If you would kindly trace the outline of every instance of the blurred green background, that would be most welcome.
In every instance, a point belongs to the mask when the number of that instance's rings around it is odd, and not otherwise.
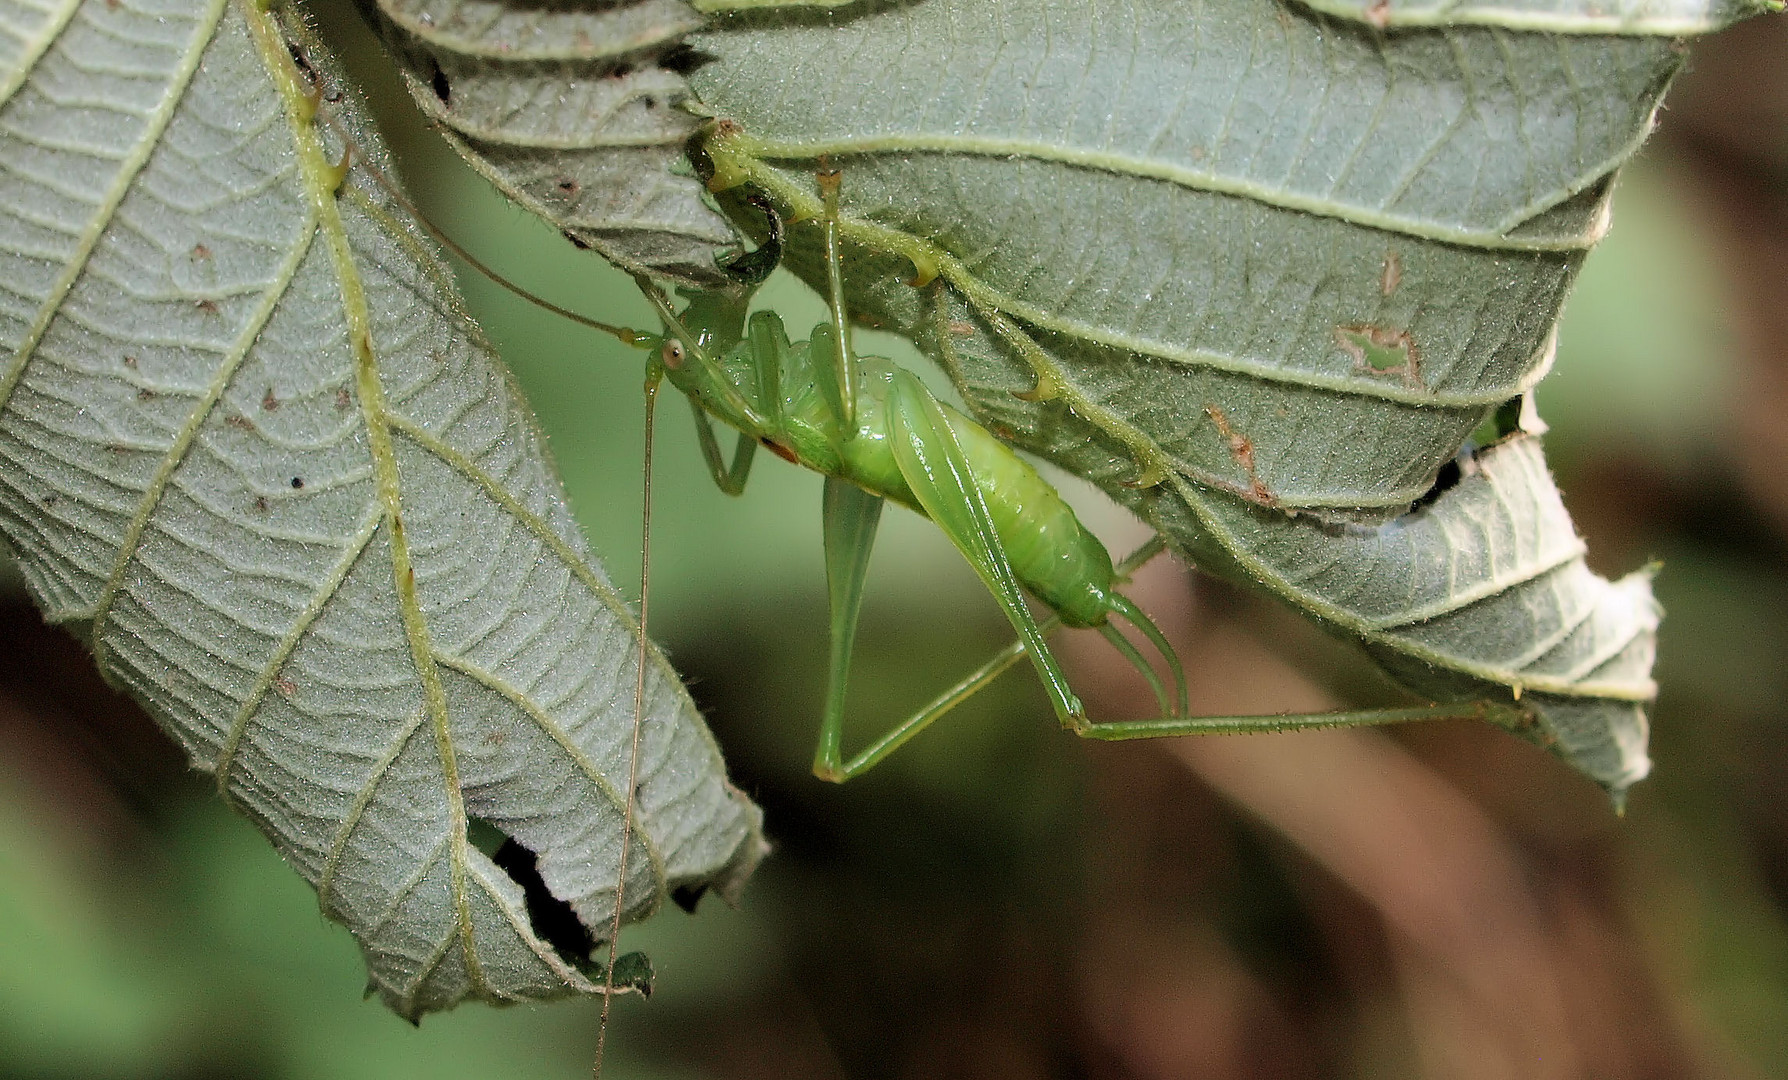
[[[607,1071],[611,1077],[1764,1077],[1788,1075],[1788,472],[1788,21],[1756,20],[1702,44],[1643,158],[1621,181],[1613,236],[1590,258],[1566,313],[1556,370],[1538,390],[1556,473],[1603,574],[1664,561],[1655,768],[1618,821],[1595,789],[1554,760],[1485,728],[1441,724],[1394,732],[1094,747],[1056,732],[1030,679],[1014,675],[865,778],[838,789],[807,777],[826,650],[817,478],[765,457],[744,499],[727,499],[706,479],[683,403],[667,396],[658,428],[652,626],[712,718],[737,782],[764,804],[776,849],[735,911],[710,899],[694,918],[673,910],[623,936],[655,958],[658,994],[616,1007]],[[599,1012],[591,1002],[499,1010],[470,1005],[412,1028],[362,996],[358,950],[252,828],[226,811],[145,718],[97,683],[77,645],[44,629],[15,587],[0,622],[0,1077],[563,1078],[588,1072]],[[591,541],[624,591],[637,594],[642,413],[640,355],[532,309],[478,277],[461,275],[468,301],[531,397]],[[877,550],[854,696],[869,707],[858,736],[911,707],[1005,640],[1004,622],[967,569],[929,525],[896,511]],[[1165,566],[1138,585],[1179,641],[1202,703],[1229,711],[1318,707],[1387,693],[1365,661],[1265,602]],[[652,320],[629,282],[504,203],[420,129],[390,79],[368,79],[412,188],[433,218],[493,266],[558,302],[644,327]],[[765,295],[798,332],[824,310],[801,286],[778,280]],[[1119,549],[1140,539],[1135,525],[1080,486],[1075,496]],[[1068,644],[1084,696],[1105,701],[1106,656]],[[899,343],[864,332],[858,347],[915,361]],[[363,34],[343,33],[363,73],[378,73]]]

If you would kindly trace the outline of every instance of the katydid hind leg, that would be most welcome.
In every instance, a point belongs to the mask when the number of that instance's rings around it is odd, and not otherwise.
[[[1075,730],[1086,724],[1084,712],[1027,605],[976,479],[940,403],[909,371],[897,370],[893,378],[890,413],[892,421],[890,444],[899,469],[925,511],[964,556],[992,594],[1020,636],[1060,722]]]
[[[843,479],[827,477],[823,498],[823,524],[831,623],[828,681],[821,729],[812,771],[822,779],[840,781],[853,774],[842,759],[842,740],[848,679],[869,561],[885,500]]]
[[[855,406],[859,388],[855,364],[852,358],[850,331],[843,282],[842,253],[839,223],[839,189],[842,174],[834,171],[819,174],[818,181],[821,189],[824,209],[822,224],[828,271],[828,294],[835,345],[833,357],[842,407],[840,415],[847,438],[855,429]]]

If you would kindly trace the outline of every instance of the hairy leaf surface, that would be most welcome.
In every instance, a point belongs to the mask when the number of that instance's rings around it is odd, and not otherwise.
[[[318,890],[323,910],[356,934],[380,995],[408,1018],[473,997],[506,1003],[599,989],[539,933],[522,886],[468,840],[468,826],[507,836],[531,853],[541,879],[600,939],[615,908],[633,731],[638,625],[588,555],[528,410],[455,298],[443,264],[358,160],[343,178],[341,129],[375,162],[381,151],[327,58],[292,18],[228,0],[63,0],[40,7],[8,5],[0,148],[0,328],[10,357],[0,384],[0,519],[46,617],[87,636],[105,674],[134,694]],[[649,658],[624,915],[645,916],[675,887],[737,889],[763,850],[757,809],[727,784],[717,751],[678,680],[654,650]],[[321,73],[336,130],[312,122],[311,78]]]
[[[1657,612],[1643,575],[1613,586],[1582,568],[1581,547],[1529,436],[1465,463],[1472,475],[1412,513],[1475,426],[1545,374],[1557,315],[1582,255],[1605,232],[1613,173],[1643,139],[1682,50],[1639,5],[1597,34],[1526,33],[1508,6],[1457,5],[1463,25],[1383,33],[1377,3],[1347,22],[1275,0],[923,0],[733,14],[690,40],[716,60],[690,77],[705,106],[731,122],[711,143],[721,184],[756,185],[797,219],[818,213],[812,172],[840,167],[856,309],[922,342],[996,431],[1107,487],[1207,567],[1262,584],[1326,624],[1359,637],[1412,688],[1439,698],[1532,692],[1540,723],[1531,734],[1617,793],[1646,772],[1644,713]],[[1681,29],[1711,28],[1753,7],[1683,3]],[[795,230],[789,263],[823,289],[812,231]]]
[[[725,283],[714,256],[737,243],[731,227],[702,198],[701,187],[684,164],[684,148],[698,121],[681,107],[690,95],[675,61],[684,35],[704,24],[702,16],[681,0],[624,0],[608,3],[502,3],[497,0],[378,0],[379,19],[415,100],[469,162],[515,201],[543,217],[579,244],[594,248],[621,267],[707,287]]]
[[[1550,33],[1686,36],[1714,31],[1753,14],[1782,10],[1779,0],[1617,0],[1611,3],[1570,0],[1395,0],[1308,0],[1308,6],[1320,12],[1365,22],[1377,28],[1475,24]]]

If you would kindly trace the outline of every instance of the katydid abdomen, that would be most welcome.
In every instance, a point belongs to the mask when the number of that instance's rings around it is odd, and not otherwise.
[[[764,310],[752,315],[745,333],[717,362],[726,388],[713,385],[713,372],[689,362],[682,344],[672,337],[663,353],[670,381],[712,415],[765,445],[784,458],[930,516],[896,460],[897,414],[916,410],[931,394],[917,380],[883,358],[853,356],[857,371],[852,430],[846,430],[836,374],[837,346],[830,327],[821,324],[808,341],[790,343],[779,316]],[[936,402],[961,450],[1017,581],[1074,627],[1102,626],[1114,609],[1113,566],[1106,548],[1083,526],[1061,495],[1035,469],[984,427],[947,404]],[[710,348],[726,340],[732,319],[704,303],[698,313],[718,320],[698,328],[684,312],[685,328]]]

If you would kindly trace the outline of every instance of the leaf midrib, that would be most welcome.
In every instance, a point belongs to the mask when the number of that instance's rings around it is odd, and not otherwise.
[[[468,978],[480,992],[496,997],[505,996],[485,975],[476,950],[466,885],[466,815],[444,688],[434,663],[427,622],[417,596],[414,570],[402,520],[400,480],[371,331],[370,306],[336,198],[343,177],[326,157],[314,118],[316,104],[310,87],[303,84],[272,15],[249,0],[235,0],[249,27],[263,66],[280,95],[299,162],[302,187],[324,237],[340,289],[349,347],[353,354],[357,395],[367,430],[368,451],[373,461],[377,497],[392,559],[393,580],[400,616],[436,746],[449,821],[451,890],[457,930],[443,939],[442,957],[455,939],[459,942]],[[440,962],[438,956],[419,979]]]
[[[1453,226],[1180,164],[1107,151],[1079,148],[1030,139],[926,133],[804,140],[746,136],[739,141],[740,148],[762,160],[808,162],[877,155],[939,154],[1004,159],[1022,158],[1135,179],[1156,180],[1194,191],[1237,198],[1416,238],[1487,250],[1575,252],[1592,247],[1606,230],[1606,223],[1598,216],[1584,235],[1554,239],[1509,236],[1524,223],[1586,190],[1631,156],[1648,132],[1644,130],[1605,160],[1591,164],[1544,195],[1510,211],[1490,229]],[[1416,174],[1419,161],[1410,168],[1411,177]]]

